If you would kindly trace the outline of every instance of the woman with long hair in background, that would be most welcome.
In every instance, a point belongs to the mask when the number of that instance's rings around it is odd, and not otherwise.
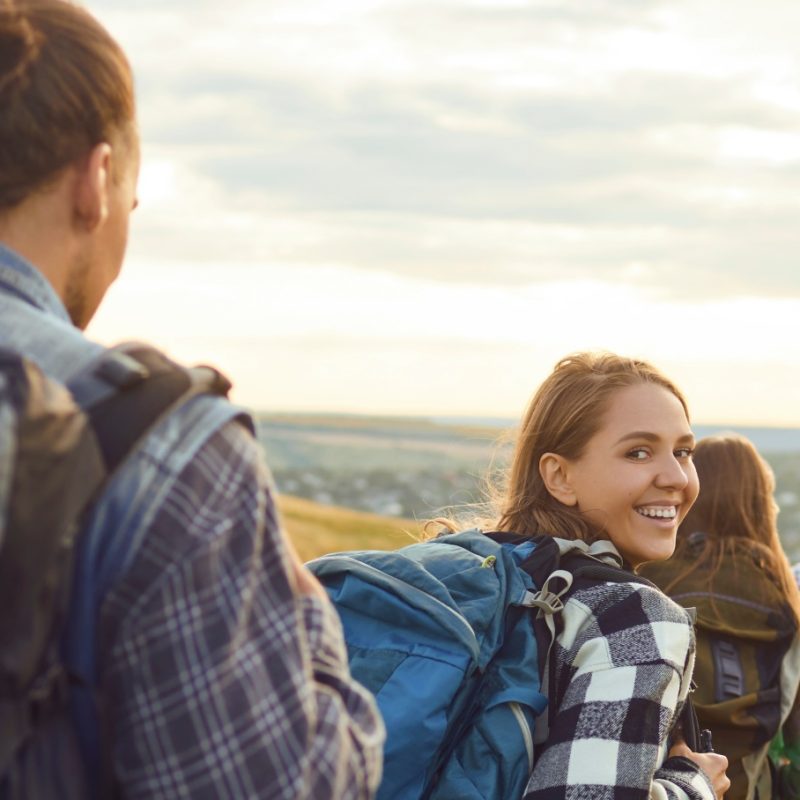
[[[694,462],[700,481],[699,498],[679,528],[676,554],[668,561],[646,565],[642,572],[682,606],[697,608],[697,655],[694,702],[701,725],[713,731],[715,749],[728,757],[731,788],[725,797],[731,800],[762,800],[779,796],[767,754],[771,740],[783,729],[789,753],[798,749],[797,713],[791,714],[800,682],[800,595],[778,535],[774,477],[770,468],[748,439],[734,434],[703,438],[695,448]]]

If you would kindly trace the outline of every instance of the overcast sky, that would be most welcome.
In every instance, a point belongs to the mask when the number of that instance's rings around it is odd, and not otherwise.
[[[800,71],[797,58],[800,2],[785,0],[758,5],[740,0],[532,0],[228,0],[94,0],[87,5],[125,46],[136,73],[144,160],[128,263],[91,330],[101,339],[150,338],[185,360],[215,362],[234,377],[238,400],[256,408],[401,413],[516,415],[557,358],[574,349],[602,347],[651,359],[684,387],[699,422],[800,425]]]

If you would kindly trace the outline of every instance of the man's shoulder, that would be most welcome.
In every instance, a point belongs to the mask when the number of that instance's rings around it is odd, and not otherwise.
[[[224,530],[232,498],[239,494],[238,486],[263,486],[264,480],[259,473],[261,460],[248,415],[227,400],[224,388],[193,384],[188,371],[168,363],[148,377],[154,392],[128,398],[116,399],[99,423],[110,432],[111,441],[124,434],[126,421],[136,418],[138,429],[145,431],[128,446],[127,455],[104,486],[84,523],[77,555],[78,561],[91,573],[93,553],[107,552],[99,571],[104,587],[117,586],[120,576],[128,573],[139,563],[145,569],[138,568],[140,591],[157,579],[169,563],[178,563],[195,548],[209,545],[219,530]],[[159,380],[170,394],[145,407],[160,393]]]
[[[105,351],[104,360],[118,355],[144,367],[143,390],[137,399],[137,387],[121,387],[119,400],[112,408],[115,426],[122,424],[126,416],[135,417],[150,415],[144,435],[132,448],[132,455],[109,484],[107,494],[122,498],[140,496],[142,486],[147,486],[147,504],[154,507],[173,485],[194,481],[196,472],[211,471],[211,479],[217,481],[230,474],[235,463],[241,469],[252,471],[261,459],[254,436],[254,424],[249,414],[229,401],[227,395],[231,385],[224,375],[211,367],[185,368],[157,349],[145,345],[132,344]],[[126,391],[133,396],[126,399]]]
[[[48,377],[63,383],[101,355],[107,348],[91,339],[82,331],[56,316],[27,303],[18,301],[6,294],[0,293],[0,347],[15,352],[36,364]]]

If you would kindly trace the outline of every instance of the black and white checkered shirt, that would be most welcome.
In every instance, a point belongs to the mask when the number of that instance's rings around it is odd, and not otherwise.
[[[524,800],[714,800],[715,795],[707,776],[687,758],[667,758],[671,734],[690,687],[694,658],[694,634],[689,614],[654,588],[632,583],[590,583],[576,580],[576,588],[557,621],[558,636],[550,655],[550,733],[537,759]]]
[[[329,604],[294,593],[285,547],[273,503],[270,478],[257,444],[238,424],[230,423],[212,436],[184,470],[154,516],[126,578],[110,591],[102,609],[99,663],[105,686],[105,707],[110,709],[114,772],[124,798],[246,798],[335,800],[371,797],[380,778],[383,727],[371,697],[350,678],[338,618]]]

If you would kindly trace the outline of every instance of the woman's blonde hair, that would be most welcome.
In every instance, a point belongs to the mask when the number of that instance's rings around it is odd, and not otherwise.
[[[661,386],[677,398],[688,416],[686,401],[674,384],[647,362],[606,352],[578,352],[561,359],[533,396],[519,427],[511,463],[499,485],[490,486],[489,527],[528,536],[544,534],[589,542],[608,537],[576,508],[567,506],[555,499],[546,488],[539,470],[539,463],[543,454],[551,452],[573,460],[580,457],[589,441],[599,429],[614,394],[620,389],[647,383]],[[447,527],[453,529],[453,525],[439,519]],[[478,523],[486,527],[486,519]]]
[[[695,448],[694,461],[700,482],[700,493],[698,499],[679,528],[677,547],[679,551],[698,539],[692,534],[703,533],[702,549],[690,558],[690,566],[664,587],[667,593],[680,581],[702,567],[710,585],[722,565],[737,553],[751,553],[782,592],[800,628],[800,595],[791,568],[780,541],[777,525],[778,508],[774,499],[775,482],[773,472],[751,441],[740,435],[731,433],[703,438]]]

